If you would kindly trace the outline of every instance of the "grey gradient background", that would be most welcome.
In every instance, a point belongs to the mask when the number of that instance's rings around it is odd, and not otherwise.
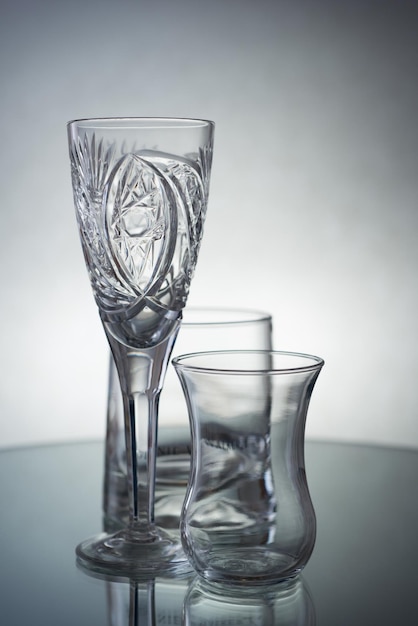
[[[275,1],[199,0],[71,0],[2,0],[0,24],[1,122],[1,332],[0,446],[100,437],[104,435],[108,350],[89,285],[77,233],[70,183],[65,124],[71,118],[94,116],[185,116],[211,118],[217,123],[210,202],[203,245],[188,304],[258,307],[275,315],[275,347],[317,353],[327,360],[312,400],[307,429],[310,437],[417,447],[418,367],[417,340],[418,112],[418,3],[406,0],[281,0]]]

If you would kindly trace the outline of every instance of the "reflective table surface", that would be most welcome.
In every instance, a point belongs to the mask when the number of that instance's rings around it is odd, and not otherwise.
[[[320,626],[418,624],[418,451],[345,444],[310,442],[306,443],[306,466],[309,485],[318,520],[317,542],[311,559],[301,578],[261,594],[247,590],[243,593],[207,589],[192,574],[182,579],[160,579],[139,583],[95,578],[76,566],[74,548],[79,541],[97,532],[101,527],[101,501],[104,446],[95,441],[0,451],[0,624],[5,626],[42,625],[137,626],[254,626],[312,624]]]

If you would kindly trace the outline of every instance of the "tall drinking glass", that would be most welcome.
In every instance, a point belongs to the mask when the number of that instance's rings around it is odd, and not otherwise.
[[[186,402],[175,370],[170,363],[167,370],[159,405],[158,438],[155,497],[155,517],[159,525],[179,532],[180,517],[190,471],[191,437]],[[173,356],[207,350],[243,349],[272,350],[272,316],[267,312],[242,308],[206,307],[187,307],[184,312],[180,330],[173,351]],[[126,451],[124,443],[123,406],[119,383],[113,357],[110,358],[107,414],[103,503],[104,525],[106,529],[114,529],[126,525],[128,518],[128,501]]]
[[[212,157],[214,125],[211,121],[167,118],[109,118],[76,120],[67,124],[74,199],[83,252],[100,316],[117,367],[123,402],[129,499],[129,525],[114,534],[105,533],[81,543],[77,548],[77,555],[85,565],[93,569],[138,576],[179,569],[186,561],[177,537],[159,528],[154,521],[154,496],[158,403],[165,372],[180,324],[199,250],[207,204]]]

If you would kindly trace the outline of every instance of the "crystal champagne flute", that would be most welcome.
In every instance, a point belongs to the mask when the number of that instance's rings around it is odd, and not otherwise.
[[[117,368],[123,400],[130,510],[128,527],[115,533],[103,533],[81,543],[76,550],[79,559],[92,570],[139,576],[181,569],[186,562],[178,537],[158,527],[154,519],[154,498],[158,405],[165,372],[180,324],[199,250],[207,204],[212,157],[214,124],[204,120],[165,118],[97,118],[71,121],[67,124],[74,200],[83,252],[100,316]]]

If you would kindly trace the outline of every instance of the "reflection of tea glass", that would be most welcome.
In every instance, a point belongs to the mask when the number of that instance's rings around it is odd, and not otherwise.
[[[171,364],[167,370],[159,405],[157,464],[155,499],[155,515],[159,526],[178,530],[181,510],[185,495],[190,469],[190,454],[191,450],[190,429],[185,400],[178,379]],[[183,319],[172,355],[177,355],[206,350],[245,349],[272,350],[272,319],[270,314],[264,312],[242,309],[204,308],[186,308],[183,313]],[[103,501],[105,527],[109,529],[124,526],[128,517],[128,500],[126,476],[126,463],[123,410],[119,382],[112,356],[110,358],[105,465],[104,496]]]
[[[193,581],[185,599],[184,614],[184,626],[199,626],[205,624],[236,626],[248,625],[259,626],[315,626],[316,621],[314,604],[307,586],[302,577],[298,577],[273,586],[264,588],[246,586],[240,589],[221,584],[211,585],[201,579]]]
[[[181,533],[184,550],[195,570],[209,581],[243,585],[268,585],[297,575],[306,564],[314,547],[316,528],[315,516],[306,481],[304,458],[304,431],[309,401],[317,378],[323,365],[322,359],[310,355],[268,351],[224,351],[195,353],[178,357],[172,360],[185,392],[191,424],[193,454],[190,481],[181,519]]]

